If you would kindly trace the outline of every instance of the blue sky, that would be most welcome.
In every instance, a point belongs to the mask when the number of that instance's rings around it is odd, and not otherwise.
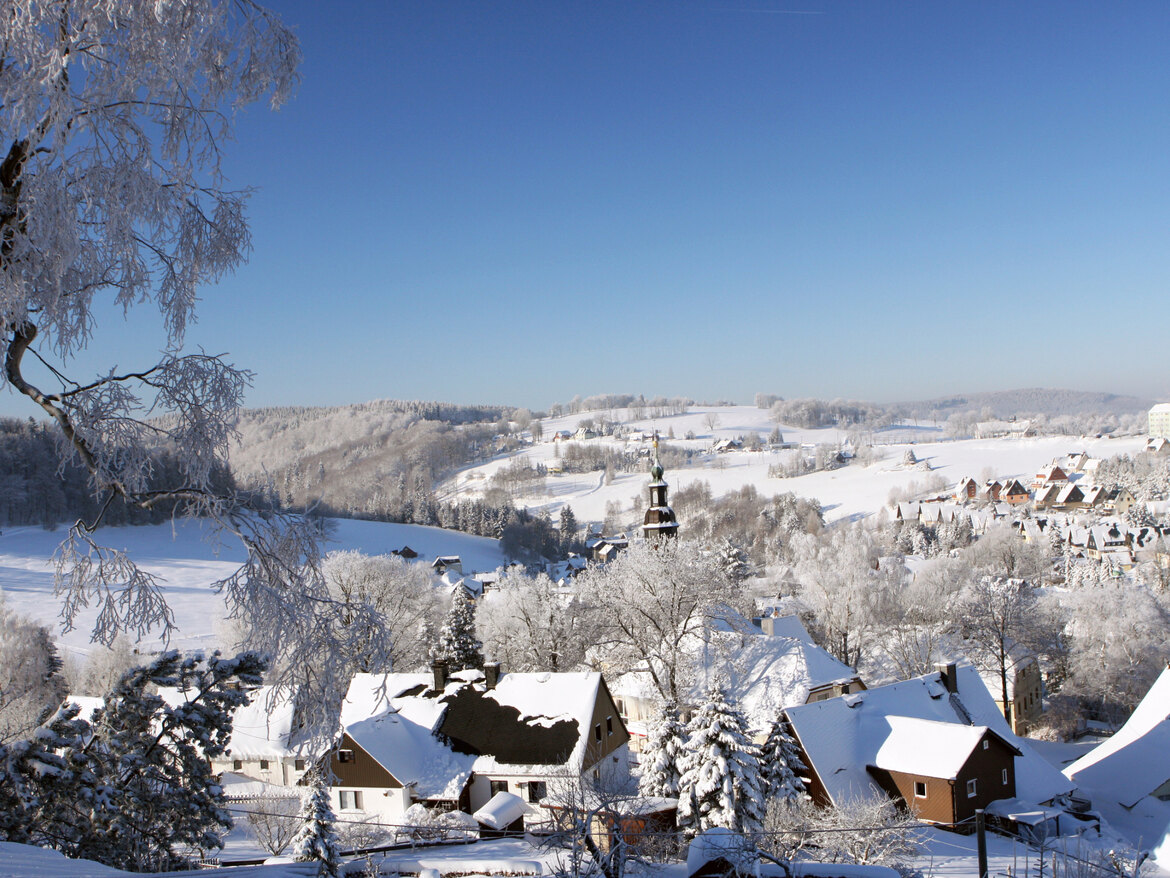
[[[891,400],[1030,386],[1067,387],[1170,398],[1170,4],[718,0],[714,2],[412,2],[291,0],[274,4],[304,43],[303,83],[293,102],[275,114],[254,106],[241,116],[227,166],[234,183],[258,187],[251,204],[255,251],[249,264],[205,295],[199,324],[188,339],[257,371],[249,405],[345,403],[387,397],[543,406],[579,393],[632,392],[749,401],[754,393]],[[150,357],[153,322],[143,315],[94,339],[122,367]],[[6,393],[0,410],[29,414]]]

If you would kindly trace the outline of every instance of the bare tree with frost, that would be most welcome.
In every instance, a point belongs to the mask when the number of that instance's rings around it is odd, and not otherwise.
[[[310,638],[338,631],[329,617],[334,606],[317,574],[317,549],[313,528],[299,519],[251,511],[241,498],[215,492],[211,475],[224,464],[235,416],[252,375],[220,355],[182,350],[186,328],[195,317],[198,292],[244,262],[251,245],[244,207],[248,191],[229,188],[221,170],[222,146],[230,139],[236,110],[261,98],[278,107],[296,85],[300,48],[294,35],[274,14],[247,0],[0,0],[0,356],[4,364],[0,385],[24,396],[57,426],[63,446],[89,471],[92,490],[106,508],[117,501],[212,521],[217,533],[243,541],[248,558],[237,572],[217,584],[232,614],[248,622],[251,646],[276,655],[317,657],[298,648]],[[82,607],[98,607],[94,638],[108,644],[121,631],[173,630],[173,618],[160,582],[119,551],[100,545],[95,534],[104,517],[74,523],[55,558],[66,626],[72,625]],[[158,362],[82,375],[75,357],[89,346],[102,306],[158,308],[166,336]],[[166,447],[178,456],[180,481],[161,485],[151,452]],[[325,689],[334,682],[329,667],[317,668],[303,680]],[[290,674],[307,664],[294,658],[283,665]]]

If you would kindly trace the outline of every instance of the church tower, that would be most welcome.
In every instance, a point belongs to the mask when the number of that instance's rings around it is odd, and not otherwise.
[[[658,438],[655,432],[653,443],[653,460],[650,472],[651,478],[649,484],[650,504],[644,515],[643,534],[647,539],[655,540],[661,537],[676,537],[679,526],[674,513],[668,502],[668,487],[664,477],[664,469],[660,462],[658,454]]]

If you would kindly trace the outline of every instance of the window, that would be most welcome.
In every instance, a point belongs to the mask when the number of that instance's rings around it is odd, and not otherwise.
[[[302,757],[294,760],[294,769],[298,771],[303,771],[305,768],[305,761]]]
[[[607,736],[612,736],[614,732],[613,719],[612,715],[606,718],[606,726]]]
[[[242,769],[243,765],[243,761],[239,759],[234,759],[232,765],[233,763],[233,770],[238,770]]]
[[[974,778],[966,782],[967,797],[970,798],[977,796],[977,782]]]
[[[984,739],[982,743],[982,749],[984,750],[988,750],[989,748],[989,740]]]
[[[493,780],[489,782],[490,786],[490,794],[493,796],[498,793],[503,792],[508,792],[508,785],[507,781]]]
[[[361,810],[362,806],[362,795],[361,791],[345,790],[339,792],[341,810]]]
[[[347,750],[343,749],[338,751],[337,755],[339,763],[355,763],[355,754],[353,750]]]
[[[602,727],[600,723],[595,726],[595,741],[600,744],[602,740]]]
[[[528,784],[528,801],[531,803],[537,803],[547,795],[547,789],[546,782],[540,781],[530,781]]]
[[[916,798],[927,798],[927,786],[925,782],[916,781],[914,784],[914,794]]]
[[[1008,771],[1006,768],[1002,770],[1002,784],[1007,785],[1009,781],[1008,775]]]
[[[619,697],[614,699],[616,708],[619,714],[624,717],[628,716],[625,704],[624,699]]]
[[[269,760],[262,759],[259,763],[260,770],[265,771],[269,770],[270,766]]]

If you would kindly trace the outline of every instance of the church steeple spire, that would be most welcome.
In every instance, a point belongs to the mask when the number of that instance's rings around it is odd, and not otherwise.
[[[674,513],[668,502],[668,486],[664,478],[664,469],[659,459],[658,442],[658,435],[656,431],[653,440],[653,457],[650,471],[649,494],[650,504],[644,515],[643,534],[648,539],[656,539],[660,537],[676,537],[679,526]]]

